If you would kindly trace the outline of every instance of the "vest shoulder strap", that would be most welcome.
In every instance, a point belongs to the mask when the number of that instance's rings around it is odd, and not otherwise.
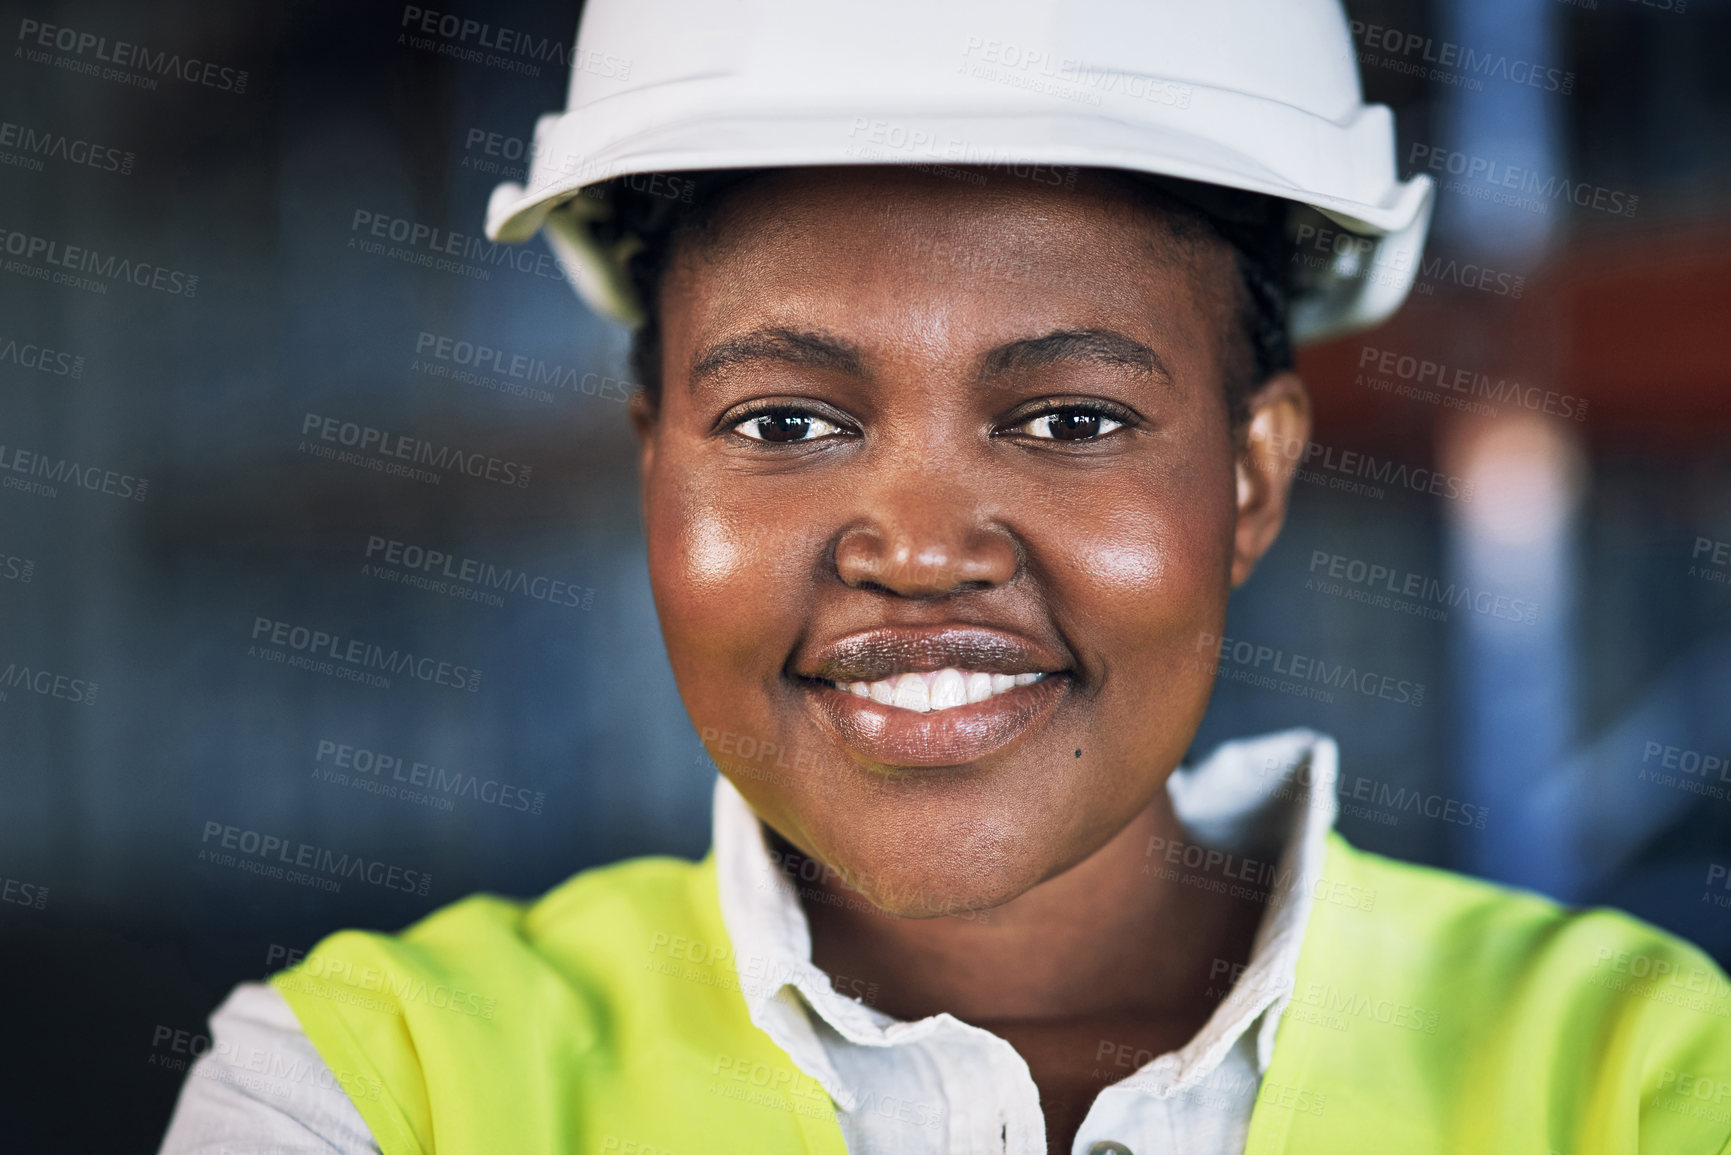
[[[1415,1155],[1551,1152],[1596,1155],[1641,1151],[1710,1155],[1731,1150],[1731,984],[1709,957],[1681,940],[1617,911],[1571,911],[1539,896],[1361,852],[1332,834],[1298,966],[1295,991],[1279,1026],[1272,1061],[1259,1094],[1247,1149],[1253,1155],[1311,1155],[1398,1151]]]
[[[642,859],[579,874],[531,905],[481,894],[440,909],[396,936],[345,930],[324,940],[296,967],[271,979],[357,1107],[386,1155],[511,1151],[642,1153],[646,1155],[777,1152],[846,1155],[833,1103],[748,1017],[716,897],[713,862]]]

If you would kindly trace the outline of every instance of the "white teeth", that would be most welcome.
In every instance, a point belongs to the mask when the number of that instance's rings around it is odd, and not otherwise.
[[[967,699],[968,703],[977,703],[990,697],[993,693],[993,680],[991,675],[983,672],[975,672],[968,675],[966,682]]]
[[[899,708],[923,712],[929,711],[932,705],[929,685],[921,674],[909,673],[903,675],[896,681],[892,704]]]
[[[947,668],[938,672],[932,680],[930,688],[930,709],[937,710],[967,704],[966,681],[961,673],[954,669]]]
[[[1045,676],[1041,673],[995,674],[946,668],[938,671],[896,675],[873,682],[841,682],[836,685],[841,691],[882,704],[918,712],[932,712],[980,702],[1019,686],[1029,685]]]

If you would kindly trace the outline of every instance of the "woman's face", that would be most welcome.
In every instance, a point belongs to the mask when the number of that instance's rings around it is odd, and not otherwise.
[[[1222,384],[1236,343],[1237,286],[1230,249],[1203,225],[1140,207],[1116,184],[1092,177],[1067,190],[994,175],[989,188],[889,167],[790,171],[758,178],[730,197],[706,235],[682,247],[662,289],[664,383],[657,411],[639,405],[650,572],[665,641],[683,698],[709,752],[763,820],[884,910],[918,918],[1004,903],[1089,856],[1148,804],[1190,743],[1206,705],[1228,596],[1275,534],[1286,483],[1246,461],[1235,444]],[[1305,406],[1295,381],[1285,390],[1288,421]]]

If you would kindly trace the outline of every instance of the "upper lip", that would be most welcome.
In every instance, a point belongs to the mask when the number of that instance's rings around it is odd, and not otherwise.
[[[953,668],[979,672],[1009,674],[1029,672],[1056,673],[1066,665],[1048,649],[1015,633],[979,626],[952,625],[932,627],[879,627],[846,635],[819,646],[807,661],[795,664],[794,672],[806,677],[837,682],[872,682],[902,673],[921,673]]]

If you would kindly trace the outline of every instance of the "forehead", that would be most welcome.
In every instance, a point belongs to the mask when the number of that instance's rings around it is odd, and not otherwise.
[[[1199,214],[1115,174],[1082,169],[1073,184],[1060,187],[990,169],[948,169],[936,174],[907,167],[859,166],[787,170],[757,174],[729,188],[674,242],[664,303],[702,315],[717,325],[767,310],[852,315],[858,324],[931,327],[957,315],[990,312],[1025,322],[1081,326],[1123,313],[1144,316],[1179,344],[1198,343],[1228,315],[1236,299],[1237,279],[1230,247]]]
[[[1224,244],[1199,213],[1124,174],[1101,170],[1068,170],[1047,180],[985,167],[837,166],[774,170],[755,173],[719,192],[678,246],[681,255],[714,261],[761,251],[765,245],[789,241],[798,233],[879,232],[887,225],[914,231],[959,230],[982,226],[1001,232],[1026,234],[1037,230],[1074,237],[1099,236],[1164,260],[1200,261]]]

